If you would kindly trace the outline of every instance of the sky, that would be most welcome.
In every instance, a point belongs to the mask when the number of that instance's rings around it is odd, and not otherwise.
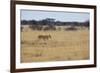
[[[83,22],[89,20],[90,14],[85,12],[68,12],[54,11],[47,11],[33,10],[21,10],[21,20],[42,20],[48,18],[53,18],[57,21],[71,22],[75,21],[76,22]]]

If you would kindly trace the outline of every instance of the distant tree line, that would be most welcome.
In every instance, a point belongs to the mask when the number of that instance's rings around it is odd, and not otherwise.
[[[89,21],[88,20],[84,22],[66,22],[58,21],[54,21],[56,20],[51,18],[47,18],[39,21],[33,20],[21,20],[21,24],[24,25],[46,25],[53,26],[51,25],[64,26],[68,25],[77,26],[85,26],[89,27]]]
[[[21,25],[30,25],[30,28],[34,30],[42,30],[44,25],[45,26],[47,26],[43,29],[46,30],[56,30],[56,27],[54,26],[71,26],[71,28],[73,28],[77,26],[80,27],[85,27],[89,28],[89,20],[88,20],[84,22],[67,22],[59,21],[55,21],[55,19],[51,18],[45,18],[47,19],[39,20],[40,21],[34,20],[21,20]]]

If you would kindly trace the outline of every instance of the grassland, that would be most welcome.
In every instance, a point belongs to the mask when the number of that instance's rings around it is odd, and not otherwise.
[[[57,61],[78,60],[82,60],[89,59],[89,30],[87,29],[79,29],[81,30],[72,31],[68,31],[60,30],[62,31],[57,30],[53,31],[36,31],[38,30],[32,31],[33,30],[25,31],[21,32],[21,62],[37,62],[52,61]],[[43,35],[41,34],[45,35],[43,34],[49,35],[50,33],[51,37],[51,38],[47,40],[45,40],[45,41],[41,39],[41,40],[37,38],[39,34],[40,35]]]

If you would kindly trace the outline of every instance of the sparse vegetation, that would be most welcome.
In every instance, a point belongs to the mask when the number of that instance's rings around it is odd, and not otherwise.
[[[51,18],[47,18],[39,21],[33,20],[25,21],[27,20],[22,20],[21,23],[22,26],[29,25],[29,27],[33,30],[42,30],[46,31],[51,30],[60,30],[55,28],[59,26],[66,26],[64,27],[69,26],[71,27],[64,29],[67,30],[75,30],[73,29],[77,30],[78,29],[74,27],[82,27],[80,28],[85,27],[89,29],[89,21],[88,20],[84,22],[68,22],[54,21],[56,20]]]

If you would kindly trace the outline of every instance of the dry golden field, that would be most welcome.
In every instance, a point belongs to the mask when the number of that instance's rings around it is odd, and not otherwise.
[[[68,31],[60,30],[62,31],[57,30],[53,31],[36,31],[38,30],[32,31],[33,30],[26,31],[22,31],[21,34],[21,62],[37,62],[52,61],[57,61],[78,60],[82,60],[89,59],[89,30],[87,29],[79,29],[81,30],[72,31]],[[47,40],[39,39],[38,36],[41,35],[52,35],[50,36],[52,37]]]

